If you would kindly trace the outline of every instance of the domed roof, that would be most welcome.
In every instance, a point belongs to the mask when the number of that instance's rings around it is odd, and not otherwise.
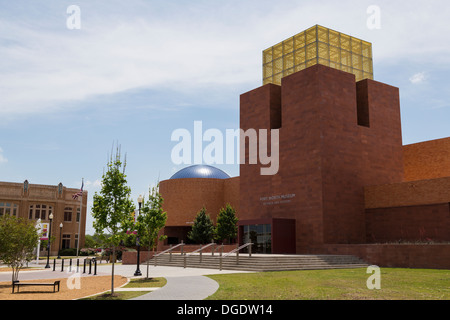
[[[194,165],[180,170],[169,179],[195,178],[204,178],[223,179],[227,179],[231,177],[223,171],[217,168],[207,165]]]

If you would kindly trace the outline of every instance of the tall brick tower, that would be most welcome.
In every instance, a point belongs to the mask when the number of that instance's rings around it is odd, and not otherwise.
[[[264,176],[259,173],[263,164],[251,165],[248,161],[240,166],[240,212],[245,213],[246,220],[240,221],[241,234],[260,224],[270,225],[271,239],[269,244],[272,253],[308,253],[308,248],[314,245],[360,243],[366,242],[364,207],[364,186],[403,181],[403,159],[399,96],[397,88],[367,78],[357,82],[355,74],[319,63],[280,78],[281,85],[269,83],[240,96],[240,129],[279,129],[279,172],[272,176]]]

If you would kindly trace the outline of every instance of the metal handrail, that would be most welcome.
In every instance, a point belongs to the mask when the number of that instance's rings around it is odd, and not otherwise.
[[[211,246],[213,246],[217,244],[213,242],[207,245],[203,246],[200,245],[200,248],[190,253],[185,254],[184,257],[184,268],[186,268],[186,261],[187,257],[193,255],[195,253],[200,252],[200,264],[202,261],[202,251],[207,248]],[[214,248],[212,251],[212,255],[214,255]]]
[[[170,248],[163,251],[155,255],[154,256],[155,266],[157,266],[157,257],[168,252],[170,252],[170,261],[172,256],[172,251],[177,248],[181,246],[183,250],[183,246],[186,244],[182,241],[181,243],[175,246],[170,245],[172,246]],[[182,255],[182,252],[181,253]]]
[[[222,256],[221,254],[220,259],[220,264],[219,269],[222,270],[222,262],[223,258],[227,257],[232,254],[235,253],[236,253],[236,264],[239,264],[239,251],[245,248],[245,247],[249,247],[249,256],[250,258],[252,253],[251,250],[253,243],[250,242],[240,246],[233,250]]]
[[[253,243],[246,243],[246,244],[239,246],[241,247],[236,248],[222,256],[225,257],[226,257],[236,252],[239,253],[240,250],[248,246],[253,245]],[[251,246],[249,250],[249,254],[251,257]]]
[[[209,247],[213,245],[216,245],[216,243],[212,242],[214,243],[207,244],[209,245],[202,246],[198,249],[192,252],[185,254],[188,256],[189,256],[200,251],[200,252],[204,249]]]

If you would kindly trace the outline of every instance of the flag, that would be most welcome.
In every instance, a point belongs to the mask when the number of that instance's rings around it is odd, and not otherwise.
[[[76,193],[72,196],[73,200],[79,199],[77,198],[83,195],[83,191],[84,181],[83,179],[82,184],[80,191]]]

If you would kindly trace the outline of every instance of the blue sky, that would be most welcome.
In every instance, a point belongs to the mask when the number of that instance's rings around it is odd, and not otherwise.
[[[90,205],[97,190],[113,144],[118,141],[127,157],[127,172],[134,199],[140,194],[148,194],[148,188],[159,179],[164,180],[183,167],[175,165],[171,159],[171,150],[177,143],[170,140],[172,132],[180,128],[193,129],[194,121],[202,120],[204,129],[215,128],[222,130],[239,128],[239,95],[260,86],[262,82],[262,50],[316,24],[322,25],[371,42],[373,46],[375,80],[400,87],[403,141],[408,144],[450,136],[450,83],[448,79],[450,68],[450,4],[446,1],[268,1],[264,0],[112,1],[0,0],[0,181],[20,182],[28,179],[30,183],[55,185],[62,182],[65,186],[79,188],[84,177]],[[71,4],[80,7],[80,29],[67,29],[67,9]],[[380,10],[380,29],[372,29],[367,26],[369,5],[377,5]],[[240,174],[236,165],[217,165],[233,177]],[[91,220],[89,216],[87,233],[92,233]]]

